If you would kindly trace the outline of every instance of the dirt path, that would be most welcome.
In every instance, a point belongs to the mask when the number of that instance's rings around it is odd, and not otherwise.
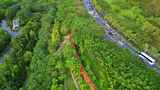
[[[67,37],[66,35],[63,41],[60,45],[59,49],[56,51],[58,52],[64,48],[67,43],[71,43],[73,49],[77,50],[76,51],[75,55],[76,59],[80,61],[81,62],[80,55],[81,57],[80,52],[80,51],[78,47],[78,46],[72,36],[72,32],[69,31],[67,35]],[[80,73],[80,74],[86,82],[91,89],[92,90],[97,90],[96,86],[92,80],[91,79],[89,75],[82,64],[80,63],[80,71],[79,69]],[[75,78],[74,80],[74,76],[72,72],[71,71],[71,75],[75,85],[77,89],[78,90],[79,90],[79,87],[76,80]]]

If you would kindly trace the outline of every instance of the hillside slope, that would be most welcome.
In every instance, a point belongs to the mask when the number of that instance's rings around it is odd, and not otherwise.
[[[159,85],[160,81],[159,75],[155,72],[147,67],[140,61],[138,57],[132,55],[127,49],[123,49],[119,47],[114,43],[111,42],[104,39],[104,31],[102,27],[98,25],[94,19],[89,16],[83,5],[83,0],[35,0],[3,0],[0,4],[5,6],[0,6],[0,11],[3,11],[1,18],[3,19],[7,17],[8,24],[11,25],[12,20],[15,18],[19,18],[21,21],[20,35],[12,39],[10,43],[12,50],[9,54],[5,56],[4,63],[0,64],[0,89],[5,90],[79,90],[91,90],[93,84],[95,85],[96,89],[101,90],[107,90],[105,89],[114,90],[156,90],[160,89]],[[92,80],[92,85],[88,85],[86,78],[83,77],[86,76],[88,80]],[[84,73],[81,66],[83,66],[85,71],[88,75],[84,75]],[[16,9],[12,6],[16,5]],[[12,12],[12,8],[16,12]],[[70,34],[72,36],[67,36]]]
[[[159,61],[160,55],[160,28],[158,10],[159,10],[158,5],[159,7],[159,1],[157,0],[145,0],[141,1],[135,0],[130,1],[128,0],[93,0],[93,2],[96,7],[96,8],[101,15],[107,20],[109,21],[111,25],[124,35],[128,40],[130,42],[135,46],[141,51],[144,51],[150,54],[156,59],[157,59],[157,63],[160,64],[160,59]]]

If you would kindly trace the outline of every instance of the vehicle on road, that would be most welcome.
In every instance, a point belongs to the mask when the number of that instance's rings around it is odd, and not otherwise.
[[[145,62],[152,66],[153,65],[155,64],[156,60],[154,59],[146,53],[145,52],[141,52],[139,55],[142,59],[143,57],[144,62]]]

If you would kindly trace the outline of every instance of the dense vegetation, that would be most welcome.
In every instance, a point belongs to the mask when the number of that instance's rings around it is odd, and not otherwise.
[[[144,5],[140,7],[142,7],[142,8],[145,12],[145,16],[155,16],[153,17],[157,16],[156,17],[160,16],[160,9],[159,4],[160,6],[160,1],[158,0],[151,0],[153,1],[149,0],[142,0],[141,5]]]
[[[5,47],[9,44],[10,40],[10,36],[0,28],[0,52],[2,52]]]
[[[159,0],[131,0],[133,1],[125,0],[93,0],[94,4],[95,4],[96,8],[101,15],[111,23],[111,25],[121,32],[126,38],[138,48],[142,51],[148,52],[158,60],[159,60],[160,63],[159,57],[160,59],[160,33],[159,14]]]
[[[137,57],[132,55],[128,50],[120,48],[113,43],[109,41],[103,39],[104,33],[103,28],[98,25],[93,18],[88,15],[83,5],[82,0],[19,0],[19,2],[15,1],[5,0],[0,2],[0,4],[6,5],[5,8],[1,7],[0,8],[3,12],[1,18],[7,17],[9,23],[15,18],[19,18],[21,21],[21,26],[20,30],[21,34],[15,38],[12,38],[10,43],[12,48],[12,52],[5,56],[5,62],[0,65],[0,89],[5,90],[75,90],[79,88],[82,90],[90,90],[90,88],[86,82],[83,78],[80,73],[80,64],[83,64],[84,68],[91,78],[96,86],[100,90],[107,90],[105,89],[114,90],[159,90],[160,77],[152,70],[146,67]],[[68,32],[72,32],[73,38],[77,45],[80,52],[80,58],[78,61],[75,55],[78,49],[74,49],[69,41],[65,40]],[[8,10],[12,8],[12,5],[18,5],[14,12],[10,13],[10,16]],[[67,44],[62,45],[64,41]]]

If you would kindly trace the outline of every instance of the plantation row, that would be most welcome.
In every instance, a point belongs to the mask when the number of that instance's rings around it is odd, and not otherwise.
[[[90,90],[91,88],[83,77],[80,72],[80,64],[84,65],[84,68],[88,75],[95,85],[98,90],[129,90],[127,89],[136,90],[155,90],[159,89],[160,77],[153,71],[149,69],[144,65],[140,62],[138,58],[133,56],[128,50],[120,48],[113,43],[104,39],[104,33],[103,28],[98,25],[93,18],[88,15],[85,9],[81,0],[47,0],[49,1],[42,0],[38,0],[33,2],[33,0],[20,0],[19,2],[15,0],[11,1],[12,0],[5,0],[0,2],[0,5],[7,5],[5,6],[0,6],[0,10],[4,11],[2,14],[1,18],[4,18],[6,16],[6,12],[10,13],[12,17],[9,17],[7,18],[9,25],[14,18],[20,18],[21,22],[21,26],[20,30],[21,34],[15,38],[12,38],[10,43],[12,50],[10,54],[5,56],[4,64],[0,64],[0,89],[5,90],[75,90],[79,88],[81,90]],[[77,45],[80,52],[80,58],[79,61],[76,57],[76,53],[77,51],[70,42],[66,40],[66,36],[69,31],[72,32],[72,37]],[[14,5],[17,5],[17,10],[14,8],[15,12],[9,12]],[[3,33],[0,37],[2,37]]]

